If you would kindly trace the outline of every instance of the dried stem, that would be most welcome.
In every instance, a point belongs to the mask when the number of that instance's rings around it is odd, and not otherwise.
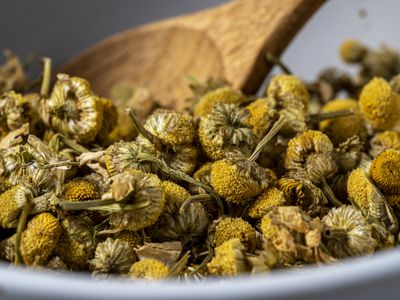
[[[255,149],[251,155],[248,159],[250,161],[256,161],[260,154],[263,148],[279,131],[286,123],[286,121],[285,117],[281,115],[278,120],[274,123],[272,127],[269,131],[264,137],[258,144]]]
[[[81,201],[72,202],[68,201],[61,201],[59,204],[63,210],[84,210],[95,207],[104,206],[114,204],[117,202],[113,199],[95,199],[97,200]]]
[[[132,204],[128,204],[122,203],[113,199],[97,199],[99,200],[81,201],[73,202],[65,201],[61,201],[59,204],[63,210],[92,210],[99,211],[116,212],[137,210],[145,208],[151,205],[151,200]]]
[[[51,74],[52,60],[49,58],[45,57],[42,59],[43,65],[42,83],[41,86],[40,94],[43,98],[47,97],[50,89]]]
[[[146,161],[155,163],[162,171],[170,176],[174,177],[178,179],[200,187],[207,191],[216,201],[218,208],[218,212],[219,216],[223,215],[224,211],[224,206],[222,201],[220,198],[211,187],[201,182],[194,179],[188,175],[178,170],[172,168],[167,165],[164,160],[155,157],[149,154],[144,153],[140,153],[137,157],[140,161]]]
[[[198,202],[207,202],[213,199],[211,195],[207,194],[197,194],[199,195],[194,195],[188,198],[184,201],[180,207],[179,212],[181,214],[183,214],[185,210],[190,204]]]
[[[322,112],[317,114],[313,114],[309,115],[309,122],[312,123],[318,123],[324,120],[329,119],[337,118],[354,115],[354,110],[352,109],[345,109],[347,110],[342,110],[327,112]]]
[[[268,53],[265,53],[265,58],[267,62],[273,64],[273,65],[277,65],[284,73],[289,75],[293,74],[289,68],[281,61],[279,57],[277,57],[271,53],[270,52],[266,52]]]
[[[138,132],[153,144],[158,149],[156,150],[162,151],[164,150],[164,146],[161,139],[158,137],[154,135],[143,126],[136,116],[131,108],[127,108],[125,109],[130,119],[132,124]]]
[[[82,153],[89,152],[89,150],[81,145],[75,141],[64,136],[63,134],[57,133],[51,139],[50,143],[52,143],[56,146],[56,150],[59,151],[59,142],[60,140],[67,146],[80,154]]]
[[[326,179],[324,178],[322,178],[322,189],[324,193],[327,197],[330,202],[337,207],[339,207],[343,205],[343,203],[339,200],[338,200],[330,187],[326,181]]]
[[[196,274],[204,268],[212,258],[214,254],[214,251],[212,247],[210,246],[208,246],[208,253],[204,260],[200,263],[200,265],[192,271],[189,275],[192,276]]]
[[[32,206],[31,194],[26,194],[26,201],[18,221],[17,229],[16,234],[15,248],[16,258],[15,263],[16,265],[25,263],[21,252],[21,243],[22,233],[25,229],[26,228],[27,220],[31,210]]]
[[[186,266],[190,257],[190,251],[187,251],[178,262],[175,263],[169,271],[167,278],[172,278],[180,275],[180,274]]]

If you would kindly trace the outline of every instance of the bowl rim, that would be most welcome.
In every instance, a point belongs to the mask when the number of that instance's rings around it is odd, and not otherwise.
[[[160,282],[133,282],[127,279],[96,280],[87,275],[76,273],[56,273],[42,270],[19,267],[10,267],[5,264],[0,264],[0,296],[19,297],[27,297],[33,299],[98,299],[189,299],[217,298],[222,299],[244,299],[261,297],[265,299],[288,298],[292,296],[298,298],[302,295],[317,294],[322,291],[343,289],[353,286],[371,284],[400,275],[400,249],[384,250],[370,257],[361,257],[349,259],[332,265],[316,266],[308,266],[301,270],[275,271],[271,274],[266,274],[209,280],[202,282],[191,281],[185,282],[164,281]]]

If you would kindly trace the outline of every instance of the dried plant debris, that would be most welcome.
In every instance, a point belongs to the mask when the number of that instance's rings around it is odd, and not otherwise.
[[[323,265],[362,255],[374,255],[377,251],[394,247],[399,244],[400,190],[400,62],[398,52],[386,46],[374,51],[356,40],[347,40],[340,47],[340,55],[345,64],[359,65],[359,73],[353,77],[345,70],[330,68],[323,70],[314,82],[304,82],[294,74],[273,75],[261,97],[244,94],[222,79],[210,79],[203,84],[191,78],[192,97],[185,100],[188,110],[179,112],[172,107],[160,107],[147,88],[126,83],[117,83],[110,90],[111,99],[95,93],[86,79],[59,73],[51,84],[51,59],[44,58],[40,90],[35,90],[20,61],[13,53],[6,51],[6,63],[0,67],[0,259],[11,264],[60,271],[90,272],[96,278],[124,277],[132,281],[174,279],[180,281],[270,272],[280,268],[297,268],[306,264]]]

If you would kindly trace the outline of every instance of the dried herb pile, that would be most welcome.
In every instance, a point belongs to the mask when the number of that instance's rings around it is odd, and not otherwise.
[[[10,52],[6,52],[6,62],[0,69],[0,259],[9,263],[56,270],[90,272],[96,277],[106,278],[117,275],[150,280],[171,278],[200,280],[210,276],[235,276],[241,274],[266,272],[278,268],[298,268],[306,264],[334,263],[353,256],[371,255],[380,250],[398,245],[400,205],[400,58],[398,52],[385,46],[375,51],[355,40],[347,40],[340,46],[340,55],[345,63],[358,66],[359,72],[355,76],[334,68],[324,69],[315,81],[306,83],[285,68],[286,73],[272,77],[261,97],[243,94],[223,80],[211,79],[204,83],[192,82],[193,97],[186,100],[194,106],[187,112],[178,112],[171,108],[159,107],[146,88],[120,83],[111,88],[111,100],[95,94],[87,80],[59,73],[51,84],[51,59],[43,58],[43,74],[38,92],[18,58]]]

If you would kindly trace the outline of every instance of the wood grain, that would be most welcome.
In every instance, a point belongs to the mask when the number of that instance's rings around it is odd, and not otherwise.
[[[103,96],[109,96],[110,87],[116,83],[124,82],[136,85],[146,84],[162,105],[182,108],[184,98],[190,95],[186,76],[191,75],[202,81],[210,77],[227,79],[234,87],[239,88],[248,93],[255,93],[271,67],[262,59],[265,50],[279,56],[302,26],[325,0],[238,0],[215,8],[146,25],[112,36],[73,59],[61,68],[61,71],[88,79],[96,92]]]

